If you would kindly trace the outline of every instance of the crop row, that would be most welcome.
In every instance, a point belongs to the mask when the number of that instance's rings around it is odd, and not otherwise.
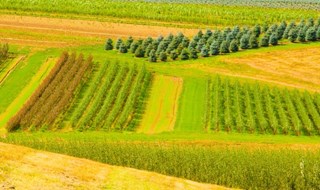
[[[80,131],[89,130],[125,130],[130,124],[130,129],[136,127],[136,123],[132,125],[133,121],[139,121],[139,118],[135,117],[136,113],[140,112],[139,107],[144,105],[143,101],[150,82],[146,82],[151,80],[150,75],[143,66],[134,65],[132,66],[125,66],[119,63],[113,63],[107,62],[97,69],[99,70],[94,75],[92,81],[87,83],[87,87],[83,91],[83,96],[78,99],[74,104],[70,106],[68,112],[71,114],[67,114],[64,119],[65,122],[71,124],[72,127]],[[71,116],[71,120],[67,118]]]
[[[130,134],[122,138],[124,134],[114,134],[109,136],[105,133],[87,132],[83,134],[69,134],[65,135],[57,134],[37,134],[25,135],[21,133],[12,134],[6,139],[0,139],[0,141],[28,146],[33,148],[65,154],[78,157],[90,159],[109,164],[121,166],[130,167],[151,171],[201,182],[216,184],[239,189],[281,189],[285,190],[296,189],[319,189],[320,183],[320,170],[319,166],[320,154],[319,148],[315,148],[310,145],[308,149],[290,148],[290,145],[282,148],[272,147],[265,144],[261,147],[257,146],[236,146],[231,143],[219,145],[216,143],[203,145],[203,144],[173,141],[163,142],[156,138],[156,142],[138,140],[146,138],[146,136],[142,136],[133,141],[125,142],[119,139],[131,138]],[[179,138],[171,135],[172,139]],[[57,142],[57,138],[62,139]]]
[[[49,0],[1,0],[0,9],[12,11],[26,12],[35,14],[40,13],[59,13],[64,15],[64,18],[67,14],[78,15],[95,15],[107,20],[111,17],[116,18],[124,18],[146,22],[151,20],[152,21],[177,22],[181,24],[201,26],[206,25],[215,26],[250,25],[279,22],[282,20],[296,20],[302,17],[307,18],[319,16],[319,13],[315,10],[297,10],[283,9],[260,7],[234,6],[226,6],[214,4],[205,4],[181,3],[164,3],[121,1],[116,1],[96,0],[92,1],[82,0],[77,1],[67,0],[57,0],[53,1]],[[300,3],[301,7],[307,7],[308,4]],[[317,7],[313,3],[309,7]],[[282,14],[278,14],[280,10]],[[225,2],[232,2],[230,1],[222,1]],[[231,1],[235,2],[239,1]]]
[[[0,44],[0,63],[8,57],[9,48],[8,44]]]
[[[66,110],[74,96],[74,93],[81,83],[86,73],[91,72],[92,64],[92,56],[85,60],[82,54],[77,57],[76,53],[70,54],[64,52],[50,73],[25,104],[21,110],[8,122],[7,127],[9,131],[17,129],[28,130],[38,130],[43,127],[44,130],[49,127],[52,128],[54,122],[59,115]]]
[[[228,132],[233,130],[238,132],[259,133],[285,134],[306,135],[320,135],[320,119],[319,100],[319,95],[306,92],[303,93],[296,90],[290,91],[286,89],[282,90],[256,84],[251,84],[247,83],[241,84],[237,81],[232,81],[229,79],[223,79],[216,77],[209,82],[208,99],[209,109],[209,122],[207,122],[207,127],[216,131],[223,130]]]
[[[105,46],[105,50],[111,50],[115,49],[122,53],[133,53],[135,57],[142,58],[148,57],[150,62],[156,62],[159,60],[164,62],[168,60],[181,60],[196,59],[199,57],[206,57],[215,56],[221,54],[235,53],[241,50],[254,49],[261,47],[275,46],[278,45],[280,40],[288,40],[291,42],[311,42],[320,40],[320,19],[315,20],[311,18],[306,21],[302,19],[299,23],[293,22],[288,23],[284,21],[279,24],[274,24],[270,25],[266,24],[262,25],[256,25],[252,28],[235,26],[232,28],[226,28],[223,30],[213,30],[208,29],[203,34],[202,29],[191,39],[181,33],[174,35],[170,34],[165,37],[160,36],[155,39],[149,37],[145,39],[138,39],[134,40],[131,36],[124,40],[120,38],[114,43],[113,43],[112,39],[107,39]]]

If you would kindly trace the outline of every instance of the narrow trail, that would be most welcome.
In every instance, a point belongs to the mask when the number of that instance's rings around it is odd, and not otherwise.
[[[8,68],[4,69],[4,74],[1,74],[0,77],[0,87],[2,84],[10,74],[17,66],[19,63],[23,61],[26,57],[24,54],[24,56],[20,56],[18,57],[13,61],[12,62],[12,63],[8,65]]]

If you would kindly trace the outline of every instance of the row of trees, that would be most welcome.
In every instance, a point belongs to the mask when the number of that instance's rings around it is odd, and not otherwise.
[[[112,39],[107,39],[105,46],[105,50],[111,50],[115,49],[122,53],[132,53],[135,57],[142,58],[147,57],[150,62],[165,61],[169,59],[174,60],[178,59],[182,60],[195,59],[199,57],[206,57],[229,53],[247,49],[253,49],[261,47],[276,46],[280,40],[286,39],[292,42],[302,42],[311,41],[309,42],[320,40],[320,19],[315,22],[312,18],[307,21],[303,20],[299,23],[292,22],[288,24],[284,21],[279,24],[274,24],[270,26],[266,24],[262,26],[257,25],[252,28],[243,27],[243,28],[236,26],[233,29],[229,28],[224,29],[223,31],[219,30],[212,31],[209,29],[203,33],[201,29],[191,40],[182,33],[175,35],[169,34],[166,38],[160,36],[156,39],[149,37],[143,40],[142,39],[134,40],[131,36],[126,40],[119,38],[114,44]]]
[[[207,118],[207,126],[216,131],[222,130],[227,131],[235,130],[239,132],[243,132],[246,131],[250,133],[256,132],[261,133],[270,133],[275,134],[280,133],[284,134],[307,135],[320,135],[320,110],[316,109],[319,105],[318,95],[314,95],[307,92],[302,93],[297,91],[281,90],[277,88],[272,89],[269,87],[256,84],[255,85],[247,83],[241,84],[237,81],[232,81],[228,79],[221,79],[219,76],[214,79],[209,81],[208,99],[209,115]]]
[[[4,61],[8,56],[9,50],[9,46],[6,42],[6,44],[0,44],[0,63],[3,59]]]
[[[73,104],[69,109],[71,113],[70,119],[64,118],[65,121],[70,121],[73,128],[80,131],[91,130],[115,130],[119,131],[124,130],[132,130],[136,125],[138,120],[135,116],[139,116],[140,110],[139,106],[143,106],[144,102],[143,101],[151,79],[151,74],[146,71],[145,67],[135,65],[131,67],[117,63],[108,62],[100,66],[97,71],[87,84],[87,87],[81,96],[77,97],[78,101]]]
[[[54,67],[38,88],[24,105],[22,109],[12,118],[9,121],[6,128],[10,131],[18,129],[27,130],[39,130],[40,128],[45,129],[49,127],[53,128],[55,122],[58,117],[65,112],[75,94],[77,88],[82,84],[86,74],[92,72],[92,58],[91,56],[85,59],[81,53],[78,57],[75,53],[71,54],[64,52]]]

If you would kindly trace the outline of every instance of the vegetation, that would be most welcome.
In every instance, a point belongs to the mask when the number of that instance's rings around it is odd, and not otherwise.
[[[79,95],[73,105],[70,106],[67,112],[61,120],[55,124],[58,126],[71,125],[71,127],[81,131],[86,130],[119,130],[133,130],[140,120],[140,114],[144,112],[145,98],[151,82],[151,74],[147,72],[144,66],[135,65],[131,66],[123,65],[124,64],[105,62],[107,63],[101,65],[91,78],[86,87],[80,90]]]
[[[44,13],[57,16],[57,13],[65,17],[84,15],[97,16],[108,21],[112,18],[119,18],[135,20],[174,22],[189,25],[191,24],[196,25],[227,26],[238,25],[242,26],[247,25],[252,26],[258,24],[281,22],[283,20],[296,20],[302,18],[307,18],[320,16],[318,11],[309,9],[319,9],[319,3],[307,1],[307,3],[299,1],[293,4],[289,2],[278,1],[270,3],[270,0],[266,1],[220,1],[210,1],[214,3],[208,4],[171,2],[169,3],[165,1],[156,3],[152,2],[132,1],[97,0],[91,1],[81,0],[76,2],[71,0],[58,0],[54,1],[44,0],[3,0],[0,6],[0,9],[5,12],[11,11],[15,13],[31,14],[35,15]],[[296,6],[300,8],[309,10],[281,9],[278,8],[279,4],[283,8]],[[254,5],[248,9],[247,2]],[[221,6],[221,2],[229,4],[227,6]],[[277,8],[266,8],[266,3],[269,6]],[[261,7],[254,6],[259,4]]]
[[[0,44],[0,63],[8,57],[9,49],[9,48],[8,44]]]
[[[10,131],[19,129],[26,130],[38,130],[42,127],[47,128],[51,128],[55,120],[59,115],[60,113],[64,111],[70,102],[74,95],[74,92],[84,79],[86,72],[91,72],[92,62],[92,57],[90,57],[85,61],[81,53],[77,58],[75,53],[69,55],[68,53],[64,52],[55,66],[50,73],[25,104],[21,110],[8,122],[7,129]]]
[[[272,88],[263,85],[244,83],[240,85],[238,81],[231,81],[228,79],[221,79],[220,77],[216,77],[211,81],[209,81],[208,100],[211,111],[209,115],[211,123],[207,127],[215,131],[224,130],[228,132],[232,130],[240,132],[246,131],[250,133],[256,132],[261,133],[270,133],[275,134],[279,133],[286,134],[293,134],[298,135],[302,134],[309,135],[319,135],[319,120],[320,112],[316,111],[316,96],[307,92],[302,93],[297,91],[280,90],[275,88],[271,89]],[[290,124],[292,124],[293,128],[289,128]]]
[[[299,24],[292,22],[288,24],[284,21],[279,24],[274,24],[270,26],[266,25],[263,27],[268,28],[263,32],[260,25],[256,25],[250,29],[246,27],[241,28],[238,26],[233,27],[233,29],[227,28],[223,30],[213,30],[207,29],[204,34],[201,29],[191,40],[181,32],[174,36],[175,35],[169,34],[166,38],[160,36],[156,39],[149,37],[143,40],[142,39],[134,40],[130,36],[127,41],[120,39],[117,40],[115,49],[119,50],[120,53],[127,53],[129,48],[134,55],[139,58],[149,57],[149,62],[167,61],[167,54],[173,55],[171,57],[172,61],[177,60],[177,53],[179,56],[180,60],[196,59],[199,57],[207,57],[222,54],[227,54],[231,52],[236,52],[240,50],[253,49],[261,47],[275,46],[279,44],[280,40],[288,40],[292,42],[312,42],[320,40],[320,33],[316,31],[320,31],[320,18],[316,22],[311,17],[306,23],[305,20],[301,20]],[[107,39],[106,50],[112,50],[112,39]]]
[[[38,149],[67,154],[78,157],[91,159],[105,163],[116,165],[132,167],[145,170],[153,171],[168,175],[180,177],[197,181],[222,185],[232,187],[247,189],[316,189],[319,185],[319,167],[320,153],[318,148],[312,151],[304,150],[300,150],[282,147],[278,148],[259,147],[259,145],[250,147],[240,147],[212,145],[208,144],[204,146],[201,144],[182,142],[146,142],[140,141],[128,142],[116,140],[125,134],[119,134],[115,136],[115,140],[111,140],[108,136],[103,137],[97,134],[83,134],[54,135],[47,138],[48,134],[40,135],[32,135],[26,136],[22,134],[14,134],[4,141],[6,142],[24,145]],[[125,139],[127,141],[131,138],[127,135]]]

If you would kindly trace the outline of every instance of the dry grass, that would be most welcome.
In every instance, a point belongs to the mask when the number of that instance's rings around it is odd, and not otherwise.
[[[311,47],[307,48],[302,48],[287,50],[271,50],[267,52],[256,53],[236,58],[226,58],[224,61],[228,63],[246,65],[259,71],[264,74],[257,74],[250,76],[257,79],[273,81],[283,85],[286,85],[298,88],[304,88],[310,90],[316,91],[320,91],[320,48]]]
[[[187,180],[161,175],[156,173],[121,167],[112,166],[95,162],[89,160],[76,158],[68,156],[45,152],[8,144],[0,143],[0,189],[7,189],[14,188],[16,189],[33,190],[46,188],[51,190],[54,189],[138,189],[213,189],[228,189],[220,186],[207,184],[203,184]]]
[[[55,47],[70,45],[79,45],[77,40],[74,38],[74,43],[70,37],[75,37],[75,36],[85,38],[86,43],[93,44],[101,43],[103,41],[108,37],[115,39],[119,37],[126,38],[130,36],[138,38],[144,38],[149,36],[154,37],[161,35],[167,35],[170,33],[182,32],[186,35],[191,35],[195,34],[197,30],[191,29],[185,29],[170,27],[153,26],[141,25],[127,24],[93,21],[52,18],[38,17],[23,16],[7,15],[1,15],[0,20],[0,25],[1,29],[4,29],[23,32],[24,33],[16,33],[14,32],[3,34],[0,40],[9,42],[11,44],[40,46]],[[25,36],[29,33],[33,33],[33,36]],[[67,44],[61,36],[64,36],[68,43]],[[55,34],[57,37],[52,38]],[[84,45],[84,42],[80,43]]]

